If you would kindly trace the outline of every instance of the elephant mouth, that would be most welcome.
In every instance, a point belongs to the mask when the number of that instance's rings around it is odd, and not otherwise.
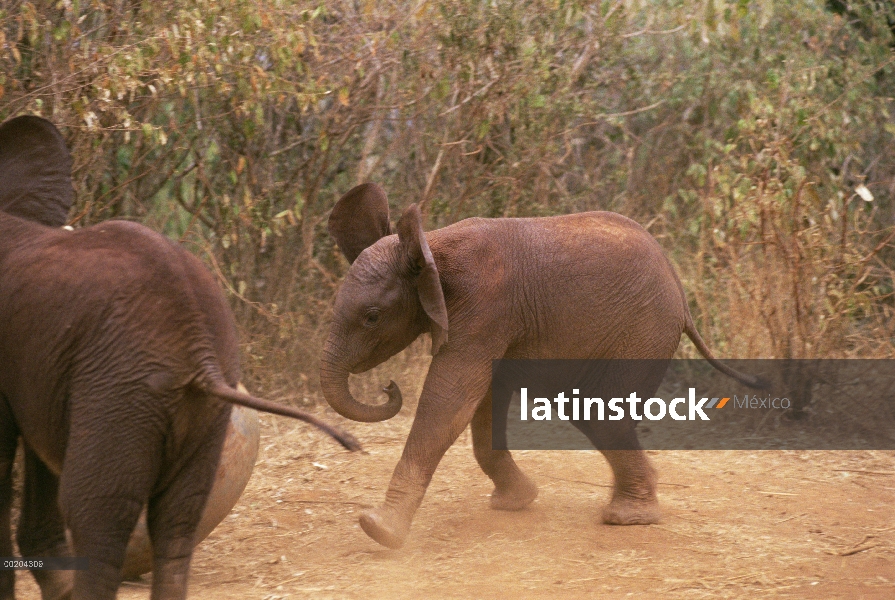
[[[391,355],[382,352],[382,343],[380,340],[367,354],[371,357],[363,360],[362,360],[347,369],[350,374],[355,375],[366,372],[386,362]],[[384,356],[384,358],[379,358],[379,356]]]
[[[384,360],[369,359],[361,362],[352,367],[348,369],[349,373],[353,375],[364,373],[385,362]]]

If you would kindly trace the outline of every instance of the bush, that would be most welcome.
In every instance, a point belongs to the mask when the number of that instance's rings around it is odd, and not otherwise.
[[[3,0],[0,11],[0,119],[22,113],[42,114],[60,124],[74,152],[78,202],[71,221],[84,225],[110,218],[136,219],[186,243],[204,257],[229,292],[245,335],[249,371],[269,385],[306,392],[316,387],[316,362],[334,292],[346,267],[324,230],[327,213],[339,195],[360,181],[376,180],[390,192],[393,211],[421,201],[431,228],[471,216],[528,216],[602,209],[620,211],[646,224],[678,264],[701,329],[721,355],[747,357],[892,356],[895,159],[891,114],[893,89],[892,9],[882,2],[849,3],[848,7],[763,0],[701,0],[604,2],[443,0],[432,2],[286,2],[282,0],[29,2]]]

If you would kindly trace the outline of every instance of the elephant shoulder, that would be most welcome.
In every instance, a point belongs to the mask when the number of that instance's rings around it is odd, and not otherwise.
[[[446,227],[428,232],[426,236],[440,270],[442,262],[460,263],[471,262],[481,264],[482,260],[489,257],[494,258],[505,246],[505,223],[499,223],[508,219],[468,218]]]
[[[136,222],[124,220],[110,220],[92,226],[79,231],[86,232],[90,232],[96,234],[108,234],[122,240],[127,241],[149,243],[157,243],[168,240],[168,238],[144,225]]]

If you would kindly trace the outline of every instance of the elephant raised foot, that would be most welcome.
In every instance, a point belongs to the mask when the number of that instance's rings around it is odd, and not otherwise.
[[[411,523],[412,515],[410,517],[384,506],[363,512],[359,518],[359,523],[364,532],[375,541],[384,546],[391,549],[398,549],[402,547],[409,532]]]
[[[522,510],[530,505],[536,498],[538,494],[538,489],[535,483],[525,475],[520,472],[520,477],[516,478],[511,484],[504,486],[496,486],[490,497],[490,507],[495,510],[514,511]]]

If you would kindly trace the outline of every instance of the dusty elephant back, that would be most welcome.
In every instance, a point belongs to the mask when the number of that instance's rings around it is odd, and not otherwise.
[[[615,213],[601,211],[542,218],[469,219],[427,234],[444,286],[449,312],[463,313],[461,303],[468,301],[470,288],[490,302],[476,315],[487,318],[477,328],[499,330],[510,322],[515,329],[509,356],[565,358],[634,357],[664,357],[672,354],[687,322],[688,308],[676,275],[658,242],[636,222]],[[594,335],[593,323],[601,323],[598,335]],[[625,339],[638,340],[631,345]]]

